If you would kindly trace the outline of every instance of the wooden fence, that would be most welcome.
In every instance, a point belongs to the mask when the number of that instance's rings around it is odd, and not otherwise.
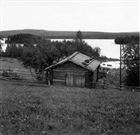
[[[48,86],[45,79],[41,80],[37,79],[37,73],[33,72],[35,71],[26,70],[28,71],[22,70],[14,70],[13,66],[12,68],[2,67],[1,65],[0,70],[0,80],[3,80],[13,82],[17,84],[21,84],[33,86],[41,86],[45,87]],[[105,82],[99,83],[98,81],[97,86],[98,87],[94,87],[98,89],[98,88],[102,89],[100,88],[107,89],[111,89],[126,90],[134,92],[140,92],[140,87],[132,86],[121,86],[121,89],[119,85],[111,85],[110,83],[106,83],[107,81],[104,83]]]
[[[2,67],[1,65],[0,70],[0,79],[2,80],[14,82],[23,83],[34,84],[32,83],[37,84],[45,84],[46,86],[46,81],[44,80],[39,80],[38,75],[38,74],[33,71],[27,70],[28,71],[24,70],[19,70],[21,69],[17,70],[13,70],[16,69],[12,67],[11,69],[11,67],[7,68],[8,67]]]

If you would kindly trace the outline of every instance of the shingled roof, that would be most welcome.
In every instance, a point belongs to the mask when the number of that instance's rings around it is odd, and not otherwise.
[[[72,62],[84,68],[93,72],[97,69],[96,68],[102,63],[99,61],[95,60],[88,56],[79,52],[76,52],[71,55],[62,60],[57,63],[50,66],[44,69],[47,70],[53,68],[64,63],[68,61]]]

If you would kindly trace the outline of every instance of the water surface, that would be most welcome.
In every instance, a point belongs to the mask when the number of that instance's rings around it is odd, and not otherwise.
[[[118,44],[117,46],[114,42],[114,39],[85,39],[84,41],[89,44],[92,48],[97,47],[101,48],[101,55],[107,56],[109,58],[119,58],[120,56],[120,48]],[[53,41],[62,41],[65,39],[50,39]],[[66,39],[66,41],[69,40],[71,41],[73,39]]]

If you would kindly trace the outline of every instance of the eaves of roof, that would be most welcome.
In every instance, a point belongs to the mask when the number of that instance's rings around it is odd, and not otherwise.
[[[68,57],[62,60],[57,63],[46,68],[44,69],[47,70],[51,68],[53,68],[64,63],[68,61],[70,61],[74,63],[79,66],[80,66],[87,70],[94,72],[96,69],[101,63],[101,62],[96,60],[92,60],[88,63],[90,64],[84,65],[83,63],[86,59],[90,59],[91,58],[81,53],[77,52],[74,53]]]

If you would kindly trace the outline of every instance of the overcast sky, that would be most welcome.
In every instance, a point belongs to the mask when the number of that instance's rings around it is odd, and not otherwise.
[[[79,31],[77,30],[86,31],[93,31],[116,32],[122,32],[139,31],[139,2],[133,0],[133,3],[131,0],[127,1],[116,1],[112,0],[111,2],[108,1],[104,2],[99,0],[95,2],[88,1],[88,2],[83,1],[79,2],[69,1],[61,1],[49,2],[45,1],[45,0],[41,2],[33,1],[28,2],[24,0],[24,2],[20,0],[16,1],[8,0],[10,1],[3,0],[1,4],[2,9],[1,10],[1,30],[5,30],[28,29],[41,29],[50,30]]]
[[[1,30],[7,30],[30,29],[43,29],[43,30],[76,31],[80,30],[83,31],[90,31],[113,32],[130,32],[139,31],[139,0],[126,0],[128,1],[123,0],[119,1],[113,0],[108,1],[104,0],[100,0],[96,1],[92,0],[92,2],[88,0],[84,1],[84,0],[74,2],[74,0],[68,1],[51,0],[51,2],[44,0],[40,1],[34,0],[35,1],[23,0],[19,0],[15,1],[11,0],[1,0],[1,21],[0,19],[1,26]],[[119,46],[112,45],[108,46],[104,45],[103,47],[99,45],[101,49],[101,53],[109,57],[119,58]],[[91,46],[95,46],[92,43]]]

